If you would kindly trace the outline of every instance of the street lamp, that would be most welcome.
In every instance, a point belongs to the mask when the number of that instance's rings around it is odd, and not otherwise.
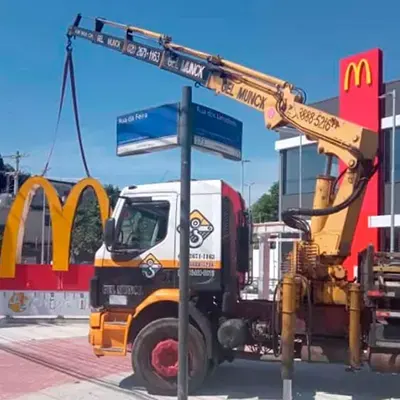
[[[248,192],[249,202],[248,207],[250,211],[251,205],[251,188],[255,183],[256,182],[253,182],[246,184],[248,187]]]
[[[242,159],[241,162],[241,191],[243,198],[244,196],[244,164],[246,163],[250,163],[251,161],[247,159]]]
[[[395,145],[396,123],[396,90],[394,90],[385,94],[379,96],[379,100],[385,98],[392,95],[392,116],[393,120],[392,124],[391,147],[391,177],[390,200],[390,213],[391,217],[390,228],[390,252],[394,252],[395,234]]]

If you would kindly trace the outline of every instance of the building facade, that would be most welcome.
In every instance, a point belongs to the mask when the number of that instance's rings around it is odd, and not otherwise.
[[[400,251],[400,136],[396,135],[395,148],[395,159],[391,161],[391,142],[393,122],[393,99],[389,94],[394,90],[400,94],[400,80],[382,83],[382,55],[379,49],[374,49],[369,52],[359,54],[340,61],[340,88],[338,96],[311,104],[316,108],[361,125],[376,132],[379,136],[380,163],[378,172],[368,186],[355,236],[352,252],[347,265],[351,277],[357,264],[357,252],[371,243],[381,250],[389,251],[390,233],[390,210],[391,166],[394,161],[395,173],[395,203],[394,207],[396,216],[395,241],[395,251]],[[289,128],[280,130],[280,136],[275,145],[275,150],[279,153],[280,175],[280,212],[292,207],[303,207],[312,208],[316,177],[325,171],[326,157],[317,153],[317,144],[307,139],[294,129]],[[343,168],[340,160],[333,159],[332,175],[337,176]],[[396,102],[396,133],[400,132],[400,102]]]

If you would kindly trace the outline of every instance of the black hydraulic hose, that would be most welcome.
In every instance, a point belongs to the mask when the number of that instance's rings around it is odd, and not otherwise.
[[[282,219],[285,224],[292,228],[297,229],[305,233],[306,237],[305,240],[311,240],[309,226],[301,216],[324,216],[333,214],[341,211],[349,206],[362,194],[370,178],[374,175],[378,168],[379,161],[371,170],[368,175],[364,176],[364,167],[363,163],[358,164],[360,169],[362,167],[361,176],[356,185],[354,190],[348,198],[338,205],[321,209],[291,208],[282,212]]]

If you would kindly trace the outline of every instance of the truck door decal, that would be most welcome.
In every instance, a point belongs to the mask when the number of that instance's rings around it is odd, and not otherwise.
[[[160,261],[152,254],[150,252],[139,265],[142,271],[142,273],[146,278],[150,279],[154,278],[158,271],[162,269],[162,265]]]
[[[190,232],[190,247],[194,249],[201,247],[204,242],[214,231],[214,227],[210,221],[198,210],[193,210],[190,215],[190,227],[189,225]],[[180,225],[177,229],[180,234]]]

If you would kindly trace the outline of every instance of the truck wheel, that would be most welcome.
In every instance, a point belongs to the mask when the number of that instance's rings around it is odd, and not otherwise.
[[[165,318],[153,321],[144,327],[137,335],[132,347],[132,365],[135,376],[142,385],[146,388],[149,393],[163,395],[175,396],[177,392],[178,360],[178,319],[174,318]],[[188,359],[189,379],[189,392],[193,393],[203,384],[208,372],[208,360],[205,342],[201,333],[193,325],[189,324],[189,335],[188,339],[189,355]]]

